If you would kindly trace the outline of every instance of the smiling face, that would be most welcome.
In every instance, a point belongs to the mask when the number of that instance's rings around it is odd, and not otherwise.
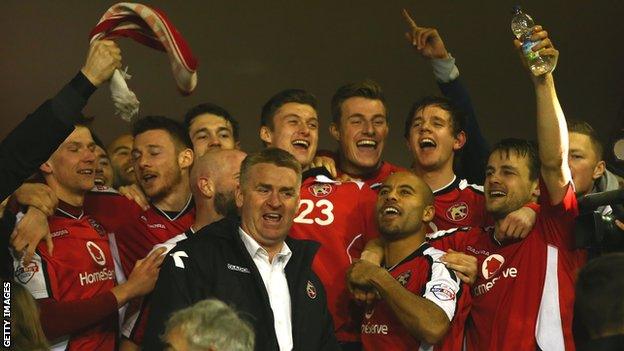
[[[96,158],[95,179],[95,184],[103,186],[112,187],[113,185],[113,169],[109,158],[104,149],[96,145],[95,154]]]
[[[294,102],[290,102],[281,106],[276,112],[273,117],[273,126],[272,130],[269,126],[262,126],[260,130],[260,137],[268,146],[277,148],[290,152],[301,165],[304,169],[309,167],[315,155],[318,144],[318,119],[317,114],[313,107],[309,105]]]
[[[183,171],[181,166],[179,157],[180,153],[177,149],[173,140],[167,131],[159,129],[145,131],[135,137],[132,155],[138,184],[147,196],[154,202],[156,202],[170,194],[173,189],[182,182]]]
[[[51,156],[40,168],[43,173],[47,183],[62,200],[67,201],[76,196],[82,197],[86,191],[90,190],[94,185],[95,173],[95,152],[96,145],[89,130],[86,127],[78,126],[74,130]]]
[[[341,114],[339,125],[333,124],[330,128],[331,135],[339,142],[341,158],[341,166],[345,172],[355,175],[360,175],[372,172],[380,166],[384,143],[389,130],[386,114],[386,110],[382,101],[360,97],[352,97],[345,100],[341,105]]]
[[[420,178],[413,174],[408,172],[398,172],[389,176],[384,182],[379,191],[376,204],[377,216],[377,221],[380,232],[385,240],[396,240],[417,233],[424,232],[424,225],[433,219],[434,211],[432,204],[433,197],[430,189]]]
[[[115,186],[129,185],[135,182],[135,177],[131,153],[134,138],[129,134],[125,134],[118,137],[108,146],[107,151],[113,168],[115,180]]]
[[[241,228],[269,252],[278,252],[291,227],[298,206],[299,196],[300,180],[296,172],[292,168],[281,167],[268,163],[259,163],[250,167],[245,181],[236,190],[236,202],[241,211]]]
[[[414,168],[419,170],[430,171],[453,167],[454,152],[460,149],[465,144],[465,135],[463,131],[455,135],[452,123],[450,112],[436,105],[429,105],[417,111],[413,117],[411,126],[408,135],[408,147],[412,153],[414,161]]]
[[[224,118],[214,114],[206,113],[196,116],[192,121],[189,127],[189,135],[193,145],[193,149],[196,156],[201,156],[207,151],[218,148],[223,149],[233,149],[238,147],[238,143],[234,138],[233,125]]]
[[[487,212],[491,214],[495,219],[502,219],[508,214],[520,208],[532,200],[537,193],[538,185],[538,180],[530,180],[529,162],[527,157],[519,155],[517,152],[512,150],[508,152],[497,150],[490,155],[486,169],[486,175],[484,187]]]

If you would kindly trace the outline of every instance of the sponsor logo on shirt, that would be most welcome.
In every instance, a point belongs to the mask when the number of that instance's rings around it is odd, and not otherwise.
[[[312,282],[308,280],[307,282],[306,291],[310,299],[315,299],[317,295],[316,289]]]
[[[374,312],[374,307],[370,306],[368,306],[365,311],[365,315],[364,315],[366,319],[370,319],[373,316]]]
[[[373,324],[367,323],[361,325],[361,333],[364,334],[378,334],[387,335],[388,333],[388,326],[384,324]]]
[[[100,236],[102,236],[106,235],[106,231],[101,224],[100,224],[95,220],[91,218],[88,218],[88,221],[90,224],[96,231]]]
[[[79,277],[81,286],[92,284],[98,282],[102,282],[108,280],[114,280],[114,270],[104,267],[101,271],[97,271],[92,273],[84,272],[79,274]]]
[[[65,235],[69,234],[68,230],[66,229],[62,229],[51,233],[51,237],[54,238],[60,237]]]
[[[167,229],[165,225],[160,223],[155,223],[153,224],[147,224],[148,228],[153,229]]]
[[[409,270],[399,275],[396,279],[402,286],[406,286],[409,281],[409,280],[411,277],[411,270]]]
[[[459,202],[448,208],[446,212],[446,217],[452,221],[461,221],[465,219],[468,215],[468,206],[466,202]]]
[[[39,268],[36,262],[32,262],[26,266],[20,265],[15,272],[15,276],[18,281],[23,284],[27,284],[32,278],[39,270]]]
[[[314,184],[308,187],[309,190],[312,195],[316,197],[325,197],[329,195],[333,190],[333,188],[331,184],[323,183],[319,183],[321,184]]]
[[[90,255],[93,259],[98,265],[103,266],[106,264],[106,259],[103,251],[98,245],[91,241],[88,241],[86,244],[87,249]]]
[[[227,267],[228,269],[234,271],[250,274],[250,270],[249,269],[245,267],[241,267],[236,265],[230,264],[228,262]]]
[[[467,246],[466,249],[466,250],[471,252],[476,255],[481,255],[490,256],[490,255],[489,251],[485,250],[477,249],[471,246]]]
[[[503,269],[503,265],[506,260],[500,255],[496,254],[492,254],[483,261],[481,273],[486,280],[492,278],[490,281],[480,284],[473,288],[473,295],[478,296],[482,295],[490,291],[500,279],[516,278],[518,274],[518,271],[516,267],[508,267]]]
[[[456,295],[452,288],[442,283],[441,283],[433,285],[430,289],[430,290],[436,298],[442,301],[450,301],[455,299]]]

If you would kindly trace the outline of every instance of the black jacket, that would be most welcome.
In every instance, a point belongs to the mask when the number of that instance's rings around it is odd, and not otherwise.
[[[9,134],[0,144],[0,201],[4,200],[7,196],[14,192],[22,183],[26,179],[36,172],[41,164],[45,162],[74,129],[74,125],[83,119],[81,111],[89,98],[96,88],[80,71],[57,95],[40,106],[14,129]]]
[[[224,219],[203,228],[191,238],[180,243],[171,251],[163,264],[152,298],[151,307],[143,348],[147,350],[161,350],[164,346],[159,340],[159,335],[163,335],[165,322],[172,312],[189,306],[205,298],[217,298],[234,307],[242,317],[250,322],[255,332],[256,350],[279,350],[270,303],[262,278],[240,237],[238,231],[239,223],[229,219]],[[291,298],[293,345],[293,350],[301,351],[340,350],[333,332],[332,320],[327,308],[325,292],[321,282],[311,269],[312,261],[318,248],[318,243],[287,238],[286,243],[292,251],[292,255],[285,269]]]

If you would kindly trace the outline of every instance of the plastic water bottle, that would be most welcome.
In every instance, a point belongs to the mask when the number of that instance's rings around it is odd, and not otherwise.
[[[531,71],[535,76],[539,76],[551,72],[554,68],[552,61],[549,57],[541,57],[538,53],[531,50],[538,42],[531,41],[530,38],[532,34],[533,27],[535,26],[533,19],[527,14],[523,12],[520,6],[514,6],[512,12],[511,29],[514,34],[522,43],[522,50],[527,59],[528,64]]]

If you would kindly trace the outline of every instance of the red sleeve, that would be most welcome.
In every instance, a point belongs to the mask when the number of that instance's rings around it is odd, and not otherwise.
[[[479,234],[472,231],[480,230],[480,228],[475,228],[463,227],[461,228],[455,228],[447,230],[438,231],[427,235],[427,240],[432,247],[445,252],[449,249],[460,252],[466,252],[467,238],[472,235],[476,236]]]
[[[87,214],[103,225],[106,230],[110,232],[115,232],[124,225],[127,219],[131,218],[130,214],[142,210],[137,204],[125,197],[114,192],[106,192],[90,192],[86,194],[83,207],[86,214]]]
[[[41,323],[46,336],[49,340],[53,340],[59,337],[77,332],[90,325],[95,324],[107,317],[112,313],[117,313],[117,301],[113,293],[109,291],[91,298],[66,302],[60,302],[50,298],[37,300],[41,311]]]
[[[538,220],[542,222],[543,228],[543,234],[546,241],[551,244],[569,250],[573,250],[575,246],[575,242],[573,230],[575,220],[579,213],[577,200],[572,183],[568,184],[566,192],[563,199],[559,204],[553,205],[550,202],[550,198],[547,187],[540,178],[540,210]]]

